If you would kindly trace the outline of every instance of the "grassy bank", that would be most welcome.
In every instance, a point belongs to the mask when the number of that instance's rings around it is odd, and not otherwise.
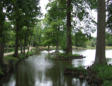
[[[82,47],[72,46],[72,49],[77,50],[81,50],[92,49],[96,49],[96,47],[86,46],[88,47]],[[37,48],[41,51],[44,50],[48,50],[48,46],[38,46]],[[15,52],[14,51],[14,49],[12,48],[10,48],[6,50],[5,53]],[[50,45],[49,50],[56,50],[56,46],[51,46]],[[112,49],[112,46],[106,46],[106,49]],[[32,47],[32,49],[35,49],[36,47]],[[60,50],[62,50],[60,46],[59,49]],[[20,48],[19,51],[20,53]]]
[[[97,66],[93,66],[92,69],[92,70],[96,72],[96,77],[99,77],[103,82],[103,86],[112,86],[112,66],[110,65],[102,65],[104,66],[100,65],[95,65]]]
[[[112,66],[110,65],[94,65],[96,66],[87,67],[89,68],[85,69],[82,67],[73,68],[75,67],[69,67],[65,70],[65,74],[67,75],[71,75],[71,76],[80,78],[81,79],[86,79],[89,84],[93,86],[112,86]]]

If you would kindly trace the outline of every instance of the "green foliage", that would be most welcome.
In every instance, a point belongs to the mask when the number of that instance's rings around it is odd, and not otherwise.
[[[112,81],[105,80],[103,86],[112,86]]]
[[[111,76],[112,72],[112,66],[106,65],[94,65],[92,68],[92,70],[96,72],[96,76],[103,80],[103,86],[111,86],[112,85],[111,81],[112,83],[112,74]]]
[[[80,47],[86,47],[87,43],[87,42],[90,38],[91,37],[86,34],[84,34],[80,31],[79,31],[77,32],[76,32],[73,38],[74,38],[74,42],[73,40],[75,46]]]
[[[87,44],[88,45],[92,47],[95,47],[96,45],[96,37],[95,39],[94,37],[90,39]]]
[[[63,40],[61,40],[61,37],[64,37],[60,35],[62,35],[62,34],[64,31],[64,21],[66,14],[64,10],[62,13],[61,8],[63,10],[66,8],[62,6],[65,6],[64,3],[61,3],[66,1],[59,1],[61,0],[57,1],[59,0],[55,0],[53,1],[48,3],[47,7],[48,9],[48,13],[47,13],[45,18],[44,21],[44,26],[45,24],[44,31],[44,40],[43,44],[46,45],[50,45],[57,46],[57,43],[59,47],[60,45],[61,44]]]
[[[43,41],[43,37],[42,37],[44,30],[43,32],[42,26],[42,22],[40,22],[42,21],[38,22],[36,26],[34,28],[33,35],[32,40],[33,38],[34,45],[38,46],[42,46]]]
[[[112,74],[111,76],[112,70],[112,66],[104,65],[95,65],[95,67],[94,65],[92,69],[96,72],[98,77],[104,80],[111,80],[112,78]]]
[[[78,75],[83,74],[85,77],[87,75],[87,71],[83,66],[75,67],[71,66],[67,66],[67,69],[72,70],[75,72],[77,72]]]
[[[28,52],[27,55],[30,56],[35,54],[34,50],[33,52]]]
[[[6,47],[4,50],[5,53],[9,52],[13,52],[14,50],[14,48],[12,47]]]
[[[4,33],[3,31],[4,36],[3,39],[4,37],[5,46],[14,46],[14,42],[15,36],[14,38],[15,34],[13,30],[13,27],[11,26],[11,22],[5,22],[4,25]]]
[[[111,33],[106,33],[106,45],[108,46],[112,46],[112,37]]]
[[[88,5],[89,4],[92,9],[96,9],[97,7],[97,0],[87,0]]]
[[[107,20],[107,26],[109,31],[111,32],[112,30],[112,2],[110,0],[110,3],[107,8],[108,13]]]
[[[68,69],[72,69],[75,70],[76,69],[81,70],[85,70],[83,66],[73,67],[75,66],[67,66]]]
[[[1,67],[0,68],[0,75],[3,75],[4,74]]]
[[[15,56],[9,55],[4,57],[4,62],[7,64],[11,63],[12,64],[16,64],[19,59],[14,57]]]
[[[43,45],[47,46],[48,45],[54,45],[54,34],[52,33],[54,33],[52,28],[45,28],[44,33],[44,40]]]
[[[61,49],[65,52],[66,48],[66,35],[65,31],[67,30],[65,30],[61,33],[60,38],[60,45]]]
[[[59,53],[59,57],[69,58],[70,57],[75,57],[73,58],[80,56],[79,54],[71,54]]]

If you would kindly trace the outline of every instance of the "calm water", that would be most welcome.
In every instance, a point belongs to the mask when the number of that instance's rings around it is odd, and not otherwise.
[[[75,78],[69,77],[64,76],[64,70],[66,66],[71,65],[76,66],[74,67],[78,66],[82,66],[81,65],[86,67],[90,65],[94,62],[95,56],[95,50],[81,50],[79,51],[75,51],[72,53],[76,53],[86,56],[86,58],[82,59],[73,60],[68,62],[60,61],[53,61],[46,58],[47,54],[47,51],[45,51],[41,52],[41,54],[37,56],[38,55],[35,55],[31,57],[30,57],[24,61],[21,62],[17,67],[16,74],[13,74],[9,81],[6,83],[2,85],[5,86],[89,86],[86,81],[80,81],[80,80]],[[106,57],[108,58],[112,58],[112,50],[107,50],[106,53]],[[108,63],[111,64],[112,62],[110,59]],[[52,50],[51,52],[53,52]]]

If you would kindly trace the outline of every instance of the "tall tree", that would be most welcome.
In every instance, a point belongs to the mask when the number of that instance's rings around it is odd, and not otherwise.
[[[39,5],[39,0],[23,0],[25,1],[21,0],[13,0],[12,3],[12,7],[13,7],[11,12],[12,12],[11,18],[13,18],[10,20],[13,20],[15,28],[16,37],[15,42],[15,52],[14,56],[17,57],[18,57],[18,51],[20,43],[19,45],[20,38],[18,37],[20,37],[21,29],[25,26],[29,27],[28,28],[33,26],[35,23],[36,18],[39,13],[39,7],[38,3]]]
[[[6,31],[5,27],[5,23],[6,19],[4,18],[6,18],[6,14],[8,14],[8,11],[7,13],[5,9],[9,8],[10,7],[10,0],[5,1],[7,0],[1,0],[0,3],[0,63],[2,66],[3,62],[4,53],[5,41],[5,34],[6,36],[5,31]],[[9,9],[9,10],[10,10],[11,9]]]
[[[3,35],[4,30],[4,26],[5,16],[3,12],[4,2],[2,1],[4,0],[0,1],[0,64],[3,65],[3,61],[4,47],[4,37],[3,39],[4,33]]]
[[[64,8],[65,8],[66,5],[65,4],[64,5],[65,1],[59,0],[55,0],[53,1],[48,3],[47,8],[49,7],[51,9],[48,9],[48,13],[46,14],[46,18],[45,19],[48,24],[47,23],[47,28],[45,28],[50,30],[46,30],[46,33],[52,33],[52,37],[50,37],[50,42],[52,40],[51,44],[52,43],[55,47],[56,45],[56,53],[58,54],[59,47],[60,45],[60,40],[61,42],[60,37],[61,39],[60,34],[62,34],[62,31],[64,31],[64,22],[66,17],[66,13]],[[63,9],[63,13],[62,11]]]
[[[17,0],[14,1],[14,5],[15,17],[15,28],[16,36],[15,47],[15,51],[14,56],[17,57],[18,57],[18,53],[19,43],[19,30],[21,27],[20,26],[19,19],[20,21],[19,17],[20,18],[19,8],[17,2]]]
[[[105,0],[98,0],[98,13],[97,18],[98,16],[97,20],[98,18],[97,22],[98,20],[97,29],[97,38],[96,47],[96,51],[95,64],[106,64],[105,51],[105,32],[106,22],[105,24],[106,18],[105,20],[106,16],[106,11],[105,13],[106,8],[105,4]]]
[[[66,50],[66,54],[72,54],[72,45],[71,32],[72,31],[71,24],[71,8],[72,10],[71,0],[67,0],[66,2],[67,16],[67,23],[66,21],[67,25],[67,31],[66,29],[67,33],[67,41]]]

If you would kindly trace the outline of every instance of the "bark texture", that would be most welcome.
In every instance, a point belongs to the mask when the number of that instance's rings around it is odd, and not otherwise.
[[[67,33],[67,43],[66,50],[66,54],[72,54],[72,46],[71,33],[71,0],[67,0],[67,31],[66,29]]]
[[[18,53],[19,45],[19,25],[17,23],[17,19],[16,21],[16,34],[15,47],[15,52],[14,56],[17,57],[18,57]]]
[[[0,63],[1,67],[4,63],[3,61],[4,53],[4,42],[5,44],[4,40],[4,36],[3,32],[4,28],[4,23],[5,17],[3,13],[3,8],[1,2],[0,5]]]
[[[105,0],[98,0],[98,16],[97,14],[98,18],[97,32],[97,38],[96,47],[96,51],[95,64],[106,64],[105,51],[105,32],[106,22],[105,24],[106,18],[106,13],[105,8],[106,8],[105,4]]]

